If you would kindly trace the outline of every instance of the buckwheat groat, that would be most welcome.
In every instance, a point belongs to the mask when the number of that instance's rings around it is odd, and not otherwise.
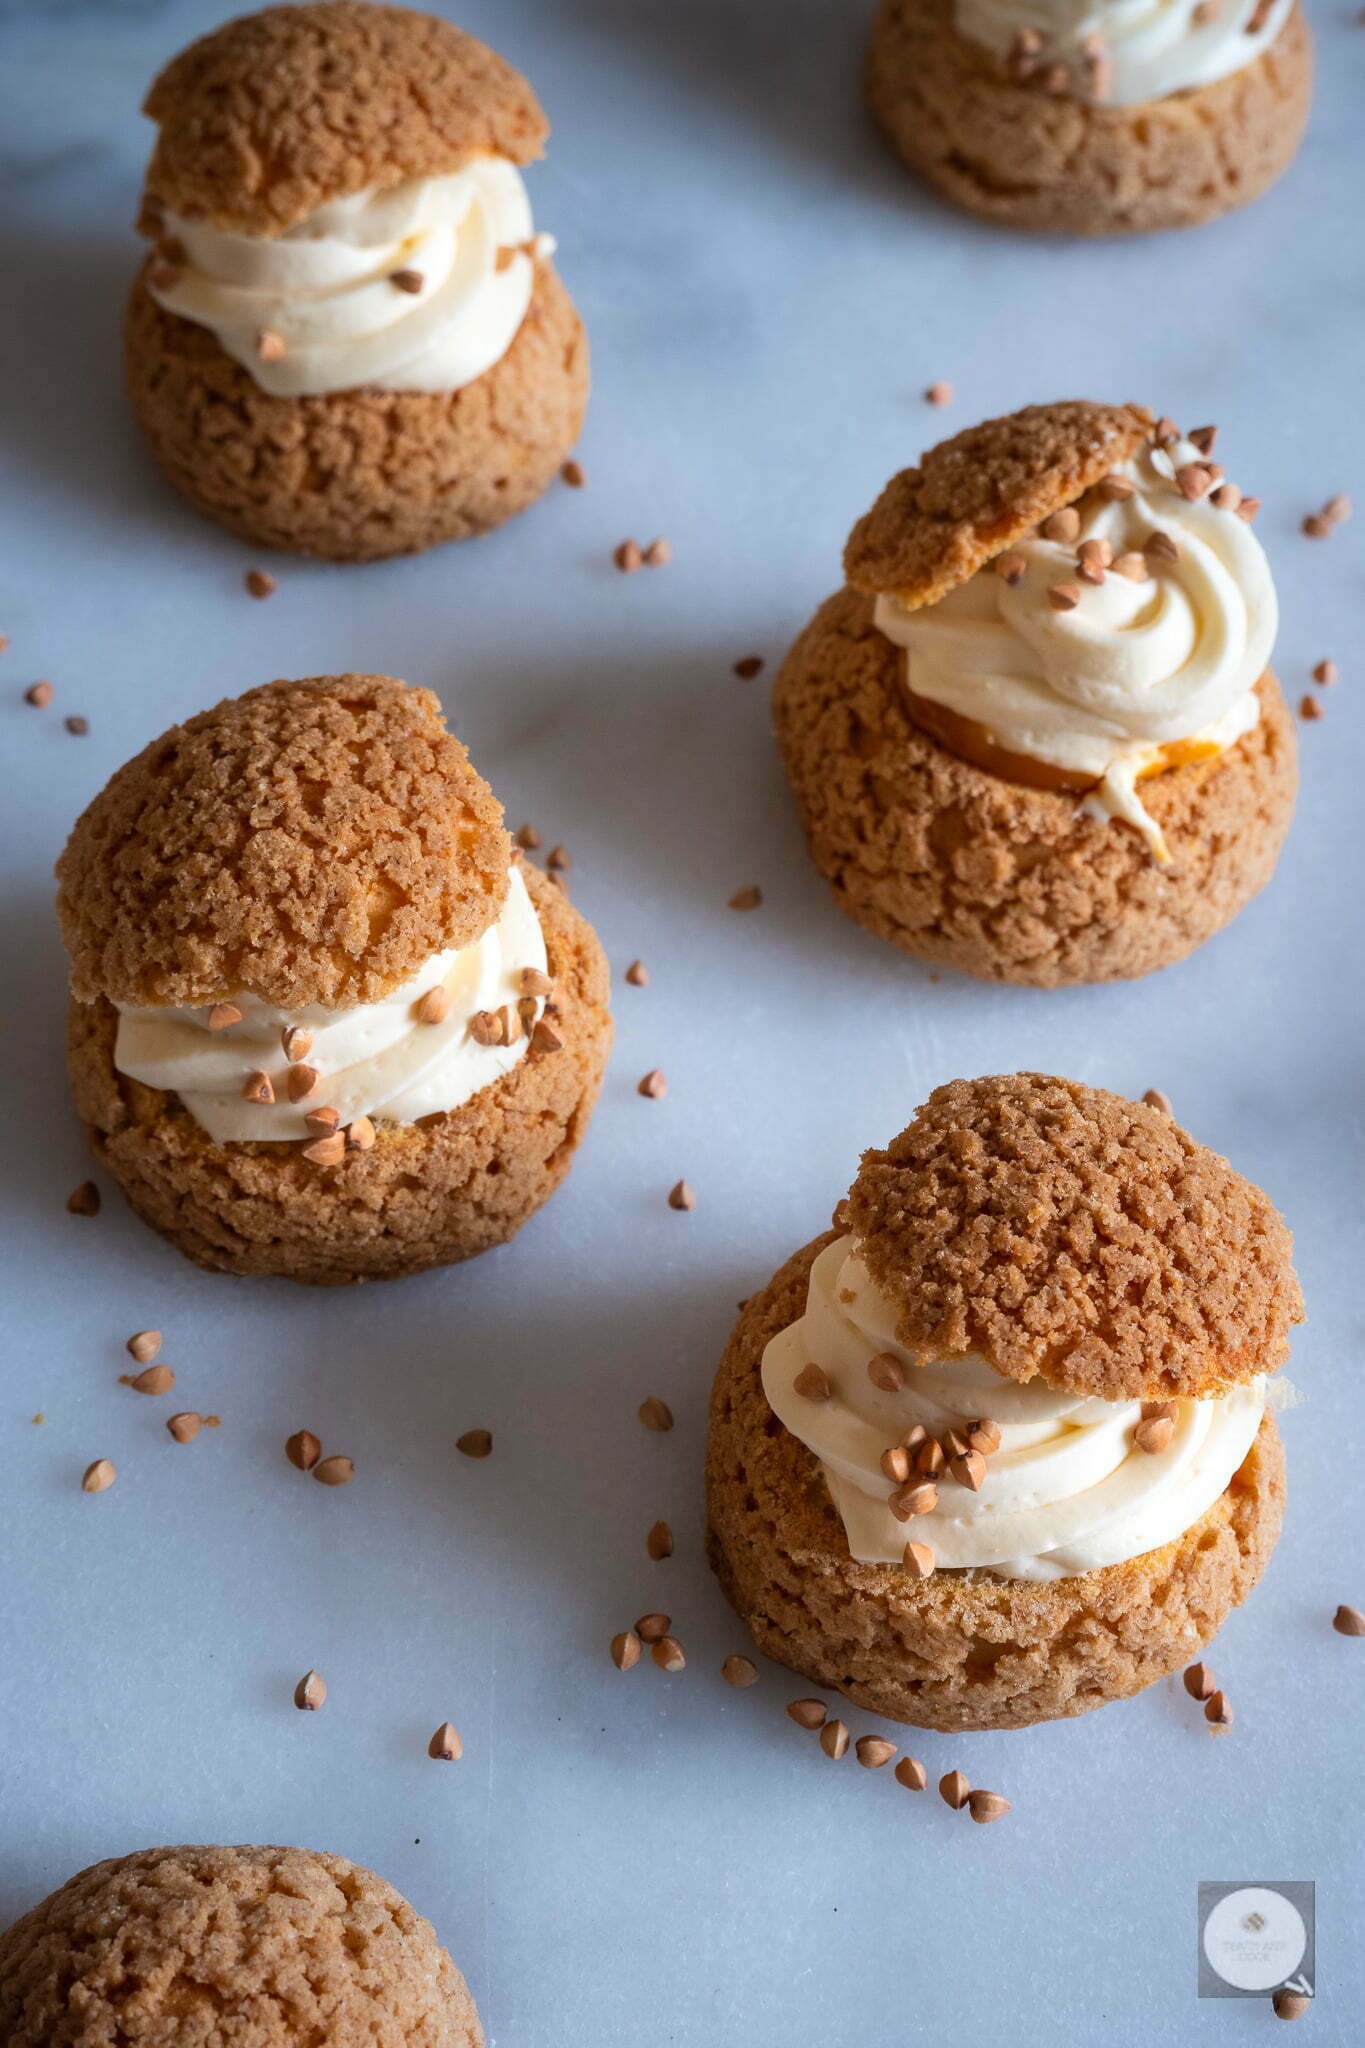
[[[1069,1082],[1026,1073],[942,1086],[890,1147],[868,1153],[831,1230],[795,1254],[745,1306],[714,1382],[707,1471],[711,1558],[725,1592],[767,1655],[867,1709],[912,1724],[947,1730],[1019,1727],[1073,1715],[1136,1692],[1190,1661],[1257,1582],[1278,1537],[1284,1498],[1283,1458],[1266,1391],[1302,1311],[1287,1229],[1265,1196],[1158,1110]]]
[[[443,722],[436,699],[385,676],[351,675],[269,684],[174,727],[118,772],[79,820],[58,865],[59,911],[72,968],[68,1058],[75,1100],[93,1146],[140,1216],[205,1268],[327,1284],[396,1276],[472,1256],[510,1238],[563,1180],[595,1102],[611,1039],[606,964],[594,933],[558,889],[513,852],[496,802]]]
[[[578,436],[586,403],[589,359],[582,324],[551,263],[553,238],[535,234],[520,169],[541,154],[548,126],[529,84],[484,45],[435,16],[359,0],[271,7],[228,23],[176,56],[153,83],[144,110],[159,127],[138,225],[155,243],[133,287],[125,323],[126,376],[133,408],[163,472],[200,511],[253,543],[346,562],[379,559],[482,533],[522,510],[543,493]]]
[[[1137,977],[1180,959],[1228,923],[1269,879],[1291,819],[1298,777],[1292,720],[1268,665],[1279,614],[1268,563],[1250,527],[1258,505],[1223,476],[1211,427],[1186,437],[1140,408],[1075,401],[1029,408],[960,433],[893,478],[848,539],[845,588],[824,604],[790,650],[773,688],[775,732],[813,856],[847,915],[913,955],[989,979],[1044,986]]]
[[[295,1848],[186,1846],[150,1849],[94,1865],[75,1876],[0,1936],[0,2038],[11,2048],[256,2048],[396,2048],[483,2048],[484,2036],[469,1988],[427,1922],[377,1874],[337,1856]]]
[[[1140,9],[1118,0],[1076,6],[1069,0],[882,0],[868,53],[867,86],[872,111],[898,154],[947,198],[988,220],[1023,229],[1089,236],[1127,234],[1197,225],[1256,199],[1287,168],[1297,150],[1307,118],[1312,86],[1312,42],[1303,10],[1292,0],[1164,0]]]

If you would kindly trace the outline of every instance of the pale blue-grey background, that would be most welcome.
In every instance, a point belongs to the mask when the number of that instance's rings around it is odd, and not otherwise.
[[[491,539],[394,566],[344,571],[279,559],[269,604],[242,595],[251,554],[179,506],[149,473],[119,399],[118,326],[146,128],[136,106],[154,68],[219,14],[213,4],[66,5],[0,6],[2,100],[0,697],[5,764],[5,1246],[11,1262],[0,1391],[0,1918],[96,1858],[167,1839],[273,1840],[327,1846],[378,1866],[437,1923],[505,2048],[654,2044],[877,2048],[905,2042],[1239,2043],[1273,2024],[1264,2003],[1194,1999],[1198,1879],[1316,1879],[1320,2044],[1360,2038],[1362,1645],[1331,1633],[1336,1601],[1365,1602],[1361,1533],[1360,666],[1364,518],[1315,547],[1298,519],[1362,473],[1361,89],[1365,44],[1353,0],[1316,8],[1323,72],[1309,143],[1282,187],[1247,213],[1193,234],[1116,247],[1016,241],[938,208],[884,158],[858,102],[866,4],[469,0],[460,16],[533,76],[555,128],[530,192],[593,334],[596,391],[581,454],[590,478]],[[864,1146],[892,1134],[937,1081],[1021,1064],[1172,1098],[1192,1129],[1267,1187],[1294,1224],[1311,1318],[1294,1347],[1290,1519],[1266,1582],[1211,1652],[1239,1719],[1218,1742],[1174,1683],[1070,1725],[961,1739],[910,1734],[933,1779],[953,1764],[1015,1802],[988,1830],[820,1752],[781,1712],[800,1685],[770,1666],[747,1693],[721,1684],[720,1658],[745,1646],[703,1563],[700,1481],[706,1387],[738,1298],[823,1224]],[[513,1247],[462,1271],[332,1295],[202,1276],[132,1221],[111,1187],[99,1221],[68,1218],[63,1199],[89,1169],[62,1082],[63,964],[50,910],[50,867],[74,814],[121,761],[174,719],[270,676],[376,667],[434,687],[511,813],[571,847],[574,892],[616,965],[619,1045],[596,1122],[565,1192]],[[1136,986],[1046,996],[929,977],[841,920],[803,857],[767,732],[765,686],[730,673],[751,650],[773,659],[836,579],[843,534],[886,477],[941,432],[1039,397],[1138,397],[1189,425],[1215,419],[1229,473],[1258,494],[1284,612],[1276,665],[1294,702],[1322,655],[1342,665],[1323,723],[1305,729],[1302,809],[1275,884],[1233,929],[1184,966]],[[647,1607],[672,1612],[688,1670],[614,1672],[607,1639]],[[156,1323],[180,1380],[171,1404],[120,1388],[125,1335]],[[282,1439],[303,1424],[358,1463],[353,1486],[329,1493],[286,1466]],[[663,533],[676,551],[668,570],[620,579],[610,549]],[[221,1413],[223,1428],[177,1449],[161,1426],[172,1404]],[[465,1737],[462,1764],[430,1764],[425,1740],[447,1714]],[[310,1664],[332,1687],[321,1715],[296,1714],[290,1691]],[[634,1416],[648,1392],[674,1404],[676,1432],[649,1437]],[[678,1532],[673,1561],[650,1565],[643,1533],[662,1514]],[[98,1454],[120,1467],[112,1493],[83,1496],[79,1473]],[[493,1429],[489,1463],[454,1455],[458,1432]],[[680,1173],[699,1191],[690,1217],[663,1204]],[[765,906],[741,919],[724,902],[755,880]],[[672,1084],[660,1105],[634,1093],[656,1063]],[[946,416],[919,395],[938,377],[957,387]],[[58,690],[47,713],[20,698],[40,674]],[[618,981],[637,953],[654,975],[645,992]]]

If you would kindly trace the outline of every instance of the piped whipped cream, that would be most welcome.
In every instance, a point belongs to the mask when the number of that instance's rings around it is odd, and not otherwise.
[[[956,0],[955,24],[961,35],[1007,61],[1018,50],[1020,33],[1042,37],[1034,62],[1039,69],[1064,63],[1071,71],[1070,96],[1096,103],[1137,105],[1216,82],[1255,61],[1280,36],[1295,0]]]
[[[148,289],[163,308],[206,328],[266,393],[281,397],[317,395],[361,387],[391,391],[452,392],[475,380],[503,357],[525,317],[534,282],[534,255],[547,256],[555,246],[549,236],[536,237],[522,177],[510,161],[486,155],[447,175],[412,179],[383,191],[372,188],[330,203],[279,237],[251,237],[167,213],[160,257],[148,271]]]
[[[1111,1402],[1005,1378],[982,1358],[917,1358],[896,1339],[896,1308],[873,1282],[852,1237],[828,1245],[812,1265],[805,1314],[768,1343],[761,1366],[765,1396],[776,1417],[818,1458],[832,1500],[843,1521],[853,1560],[899,1565],[908,1541],[929,1545],[937,1568],[986,1568],[1002,1578],[1047,1581],[1134,1559],[1184,1534],[1220,1496],[1252,1447],[1267,1401],[1263,1375],[1213,1400],[1174,1402],[1174,1430],[1167,1448],[1150,1454],[1134,1441],[1143,1406],[1136,1401]],[[982,1417],[994,1421],[1001,1435],[978,1492],[942,1473],[935,1508],[901,1521],[888,1504],[895,1487],[881,1470],[881,1456],[918,1424],[937,1438]],[[869,1362],[888,1354],[900,1368],[904,1384],[890,1392],[869,1377]],[[820,1366],[830,1397],[818,1400],[796,1390],[796,1380],[810,1362]]]
[[[1091,492],[1079,507],[1079,531],[1066,541],[1045,539],[1041,528],[1006,551],[1024,564],[1018,581],[1007,581],[991,563],[931,605],[909,610],[892,594],[877,597],[874,623],[906,653],[906,682],[910,691],[976,724],[1001,750],[1050,764],[1094,785],[1093,804],[1141,832],[1159,861],[1168,857],[1158,827],[1138,798],[1137,782],[1164,766],[1166,748],[1186,745],[1208,754],[1230,745],[1260,722],[1256,685],[1266,670],[1279,622],[1276,593],[1265,554],[1245,518],[1213,501],[1217,480],[1198,498],[1187,497],[1176,477],[1208,469],[1208,458],[1189,440],[1145,447],[1113,473],[1132,489],[1124,499]],[[1098,542],[1139,573],[1132,577],[1108,568],[1097,585],[1078,574],[1078,554],[1086,542]],[[1162,559],[1149,541],[1162,533],[1178,548],[1178,560]],[[1073,609],[1056,609],[1050,593],[1060,585],[1076,591]]]
[[[212,1030],[208,1008],[121,1006],[114,1058],[116,1070],[151,1087],[175,1094],[214,1142],[295,1142],[310,1135],[304,1116],[321,1105],[337,1110],[339,1127],[362,1117],[402,1124],[457,1108],[514,1067],[528,1051],[528,1033],[543,1010],[543,994],[531,1006],[522,979],[528,969],[546,976],[547,958],[543,933],[520,870],[514,864],[501,916],[474,943],[434,955],[413,978],[381,1001],[338,1011],[315,1006],[287,1012],[242,993],[230,999],[241,1020]],[[284,1034],[293,1029],[311,1034],[311,1043],[301,1064],[317,1069],[318,1083],[304,1099],[291,1102]],[[522,1002],[529,1004],[513,1043],[483,1043],[474,1020],[509,1008],[519,1016]],[[444,990],[447,1005],[439,1022],[422,1022],[417,1007],[434,988]],[[244,1092],[252,1074],[264,1074],[271,1083],[273,1102],[250,1101]]]

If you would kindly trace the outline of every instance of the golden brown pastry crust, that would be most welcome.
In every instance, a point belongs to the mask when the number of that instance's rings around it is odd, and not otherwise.
[[[921,1582],[896,1567],[854,1563],[814,1456],[771,1414],[760,1384],[761,1357],[767,1342],[803,1312],[810,1266],[832,1232],[799,1251],[745,1307],[721,1363],[712,1398],[707,1469],[709,1552],[723,1590],[765,1654],[871,1712],[911,1724],[950,1732],[1018,1727],[1079,1714],[1142,1689],[1194,1659],[1260,1578],[1279,1534],[1284,1500],[1283,1454],[1273,1420],[1267,1414],[1251,1451],[1220,1499],[1179,1539],[1130,1562],[1051,1582],[1006,1581],[981,1570],[937,1571]]]
[[[1312,41],[1302,8],[1296,7],[1275,42],[1253,62],[1217,82],[1135,106],[1096,106],[1012,82],[993,55],[956,34],[952,0],[882,0],[868,54],[866,81],[871,110],[898,155],[949,200],[996,224],[1043,232],[1087,236],[1131,234],[1197,225],[1256,199],[1293,161],[1306,122],[1312,89]]]
[[[297,2048],[302,2042],[326,2041],[328,2048],[483,2048],[484,2037],[469,1987],[428,1924],[383,1878],[338,1856],[294,1848],[194,1845],[144,1850],[83,1869],[0,1936],[0,2037],[8,2048],[109,2048],[136,2041],[138,2048]]]
[[[1288,1227],[1264,1193],[1182,1129],[1166,1111],[1070,1080],[1020,1073],[952,1082],[935,1090],[904,1131],[886,1147],[868,1150],[841,1212],[877,1284],[899,1308],[897,1336],[909,1349],[943,1357],[976,1353],[1013,1381],[1031,1380],[1110,1401],[1207,1398],[1278,1367],[1288,1355],[1287,1331],[1304,1317]]]
[[[351,1152],[333,1169],[308,1162],[301,1146],[257,1143],[215,1144],[173,1097],[127,1079],[112,1064],[117,1017],[110,1003],[71,1004],[68,1019],[68,1061],[75,1103],[96,1156],[122,1188],[135,1212],[195,1263],[214,1272],[284,1277],[320,1286],[398,1277],[472,1257],[510,1239],[563,1181],[595,1104],[612,1037],[606,962],[595,933],[555,886],[528,865],[524,874],[545,935],[560,1051],[525,1056],[510,1072],[456,1109],[409,1125],[380,1127],[372,1150]]]
[[[913,956],[990,980],[1045,987],[1135,978],[1176,962],[1225,926],[1269,881],[1292,816],[1298,776],[1293,721],[1269,672],[1258,686],[1264,715],[1255,729],[1213,760],[1166,771],[1142,783],[1143,803],[1166,837],[1173,863],[1157,866],[1140,836],[1125,824],[1084,814],[1074,796],[1013,785],[956,757],[912,723],[905,707],[899,650],[873,624],[873,598],[847,589],[827,600],[788,653],[776,680],[772,702],[776,737],[814,860],[847,916]]]
[[[1145,407],[1076,400],[1037,405],[968,428],[930,449],[916,466],[898,472],[851,531],[843,562],[848,583],[860,591],[894,593],[907,610],[933,603],[1049,515],[1067,505],[1127,460],[1151,434],[1155,421]]]
[[[386,676],[352,674],[272,683],[223,702],[163,734],[117,772],[77,821],[57,866],[59,912],[77,1000],[138,1004],[205,1005],[243,990],[284,1009],[372,1003],[411,978],[434,953],[468,945],[494,922],[504,901],[512,848],[498,803],[445,723],[436,697]]]
[[[224,351],[209,330],[161,309],[145,287],[145,267],[135,280],[125,317],[125,377],[134,414],[165,477],[198,511],[252,544],[345,563],[379,560],[482,534],[524,510],[545,492],[578,439],[586,407],[589,377],[588,346],[582,323],[551,262],[537,261],[532,297],[524,320],[503,357],[473,382],[452,393],[392,392],[363,389],[286,399],[269,395]]]
[[[474,154],[499,154],[521,164],[540,156],[549,127],[528,82],[484,44],[432,14],[359,0],[318,0],[318,4],[275,6],[231,20],[173,57],[150,88],[142,110],[160,126],[145,185],[142,226],[155,234],[160,208],[246,235],[275,236],[300,222],[322,205],[372,187],[387,188],[413,177],[447,174]]]

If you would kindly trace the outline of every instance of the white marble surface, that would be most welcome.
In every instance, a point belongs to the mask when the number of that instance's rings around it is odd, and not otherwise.
[[[597,388],[581,454],[590,477],[495,537],[423,560],[353,571],[277,561],[278,594],[255,605],[241,591],[254,557],[180,507],[148,472],[121,406],[117,345],[148,76],[217,14],[212,4],[0,5],[0,622],[7,1005],[4,1238],[12,1267],[0,1350],[0,1916],[19,1911],[87,1861],[163,1839],[275,1840],[331,1846],[383,1870],[437,1923],[506,2048],[885,2048],[943,2039],[1179,2045],[1252,2039],[1271,2022],[1262,2002],[1194,2002],[1199,1878],[1315,1878],[1321,1999],[1308,2024],[1317,2043],[1357,2040],[1365,1967],[1360,1939],[1362,1646],[1328,1621],[1339,1600],[1365,1603],[1360,1486],[1360,520],[1315,546],[1297,521],[1332,491],[1361,489],[1362,282],[1354,209],[1365,172],[1364,35],[1351,0],[1316,9],[1323,64],[1313,130],[1297,167],[1267,200],[1225,224],[1133,246],[1070,247],[1001,237],[913,190],[865,130],[856,90],[866,5],[469,0],[461,16],[534,77],[556,130],[532,199],[590,324]],[[701,1556],[700,1463],[709,1376],[736,1300],[823,1223],[863,1147],[891,1134],[938,1081],[960,1073],[1040,1065],[1132,1093],[1159,1083],[1204,1139],[1262,1181],[1296,1229],[1310,1318],[1294,1355],[1303,1404],[1286,1422],[1292,1506],[1267,1580],[1211,1653],[1239,1714],[1213,1741],[1174,1683],[1068,1726],[954,1740],[909,1738],[933,1776],[955,1764],[1015,1802],[1002,1824],[979,1830],[889,1778],[830,1763],[781,1711],[801,1686],[770,1666],[752,1691],[722,1684],[722,1656],[745,1647]],[[63,1213],[88,1168],[62,1076],[62,958],[49,869],[72,817],[125,756],[177,717],[273,675],[384,668],[437,689],[513,819],[571,847],[576,901],[598,925],[618,972],[619,1045],[597,1120],[565,1192],[518,1242],[474,1267],[356,1294],[202,1276],[132,1221],[108,1187],[96,1222]],[[1037,397],[1137,396],[1185,421],[1221,424],[1220,455],[1267,502],[1260,527],[1280,580],[1279,669],[1293,700],[1329,653],[1342,664],[1324,723],[1303,729],[1304,797],[1281,873],[1242,919],[1180,968],[1133,987],[1044,995],[932,981],[842,920],[803,857],[766,728],[765,684],[736,681],[739,656],[773,658],[833,582],[843,533],[893,469],[943,431]],[[221,1429],[178,1449],[163,1416],[117,1383],[130,1330],[159,1325],[179,1377],[175,1403],[222,1414]],[[612,1632],[649,1607],[672,1613],[687,1672],[616,1674]],[[295,1474],[282,1439],[301,1424],[359,1467],[332,1493]],[[610,565],[613,545],[667,534],[671,568],[625,580]],[[466,1758],[439,1768],[425,1757],[429,1731],[446,1715]],[[678,1554],[661,1566],[644,1556],[647,1526],[666,1516]],[[310,1665],[332,1688],[306,1717],[289,1703]],[[672,1403],[671,1436],[646,1435],[638,1401]],[[453,1453],[470,1426],[494,1432],[486,1464]],[[121,1476],[87,1498],[78,1477],[98,1454]],[[660,1105],[634,1093],[656,1063],[671,1091]],[[664,1206],[685,1173],[699,1194],[694,1214]],[[725,899],[757,881],[765,903],[748,918]],[[955,382],[945,416],[919,394],[933,378]],[[57,685],[43,714],[20,693],[38,675]],[[653,975],[645,992],[619,982],[636,953]],[[70,738],[61,715],[82,712],[90,734]]]

